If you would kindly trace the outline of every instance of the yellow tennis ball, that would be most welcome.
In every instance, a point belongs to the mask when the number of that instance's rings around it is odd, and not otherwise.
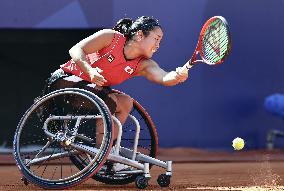
[[[232,141],[232,145],[235,150],[240,150],[244,148],[245,142],[242,138],[236,137],[238,138],[236,138]]]

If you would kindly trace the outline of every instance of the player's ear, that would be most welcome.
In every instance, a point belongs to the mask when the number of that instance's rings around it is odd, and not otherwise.
[[[140,30],[136,32],[135,37],[137,41],[141,41],[144,37],[144,35],[142,31]]]

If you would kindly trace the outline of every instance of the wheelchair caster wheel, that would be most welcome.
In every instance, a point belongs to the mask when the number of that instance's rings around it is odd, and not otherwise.
[[[168,187],[170,184],[170,180],[171,176],[164,174],[160,174],[162,175],[159,175],[157,180],[158,184],[162,187]]]
[[[143,176],[138,176],[135,181],[135,184],[137,188],[141,189],[145,189],[148,185],[148,178],[147,178]]]
[[[21,181],[23,181],[23,183],[27,186],[29,184],[28,180],[24,177],[23,178],[22,176]]]

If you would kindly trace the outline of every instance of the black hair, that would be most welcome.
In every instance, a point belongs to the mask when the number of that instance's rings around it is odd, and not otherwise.
[[[150,31],[151,31],[156,27],[161,27],[157,20],[155,18],[146,16],[142,16],[133,21],[132,19],[128,18],[124,18],[119,20],[113,28],[113,30],[117,31],[123,34],[127,39],[127,40],[132,38],[135,34],[137,31],[141,30],[145,36],[148,36]]]

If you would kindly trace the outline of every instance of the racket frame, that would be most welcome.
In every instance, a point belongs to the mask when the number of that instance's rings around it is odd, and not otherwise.
[[[196,47],[194,52],[192,56],[189,61],[185,64],[185,68],[188,70],[194,65],[198,62],[202,62],[207,64],[210,65],[214,65],[221,64],[226,58],[229,54],[231,50],[231,37],[229,29],[228,24],[225,18],[221,16],[213,16],[206,21],[201,30]],[[210,24],[216,19],[220,19],[225,25],[227,29],[228,35],[228,49],[225,55],[222,59],[215,63],[210,62],[204,58],[204,54],[202,50],[202,46],[203,38],[205,34],[205,32]],[[201,58],[201,60],[197,60],[197,55],[199,54]]]

